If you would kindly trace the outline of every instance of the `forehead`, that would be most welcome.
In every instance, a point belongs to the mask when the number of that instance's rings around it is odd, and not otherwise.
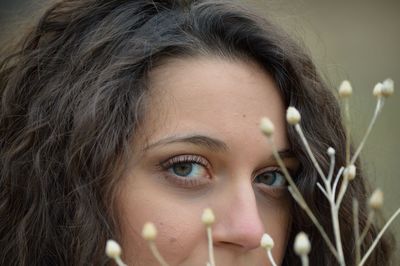
[[[267,116],[277,125],[277,131],[281,131],[283,139],[285,138],[284,115],[284,106],[279,92],[271,76],[257,64],[251,61],[231,60],[221,58],[201,57],[195,57],[186,59],[173,59],[152,70],[149,75],[150,100],[145,123],[146,131],[151,133],[151,139],[164,137],[166,135],[177,135],[194,132],[217,136],[222,138],[232,136],[240,132],[239,137],[248,137],[265,140],[258,128],[261,117]]]

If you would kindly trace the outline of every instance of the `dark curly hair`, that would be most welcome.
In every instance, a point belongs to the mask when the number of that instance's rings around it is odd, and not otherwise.
[[[112,208],[116,185],[132,148],[131,143],[144,115],[148,93],[148,72],[168,58],[184,58],[203,55],[255,60],[274,78],[286,106],[295,105],[305,117],[302,126],[311,147],[325,171],[329,165],[324,151],[331,145],[337,152],[337,166],[345,165],[345,135],[336,99],[318,74],[310,56],[281,29],[264,18],[231,1],[127,0],[64,0],[51,7],[23,40],[8,56],[2,58],[0,68],[0,265],[107,265],[104,249],[107,238],[118,238],[118,222]],[[304,151],[297,135],[288,126],[289,142],[301,164],[297,183],[309,205],[333,240],[328,203],[316,188],[318,175]],[[340,219],[345,258],[348,265],[354,265],[354,246],[352,208],[353,196],[360,202],[360,227],[365,226],[367,214],[366,198],[368,193],[363,174],[359,170],[357,178],[351,182],[342,204]],[[299,230],[306,231],[314,245],[310,255],[310,265],[335,265],[336,261],[318,232],[298,205],[293,200],[292,225],[289,242]],[[365,265],[388,265],[390,244],[383,239]],[[283,265],[298,265],[299,261],[289,246],[284,259]],[[373,225],[360,249],[365,252],[378,232]]]

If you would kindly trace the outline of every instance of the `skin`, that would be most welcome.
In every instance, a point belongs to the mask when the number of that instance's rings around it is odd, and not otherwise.
[[[116,201],[120,226],[123,260],[129,265],[159,265],[152,256],[146,243],[141,237],[142,225],[151,220],[158,229],[156,244],[162,255],[170,265],[204,265],[208,259],[206,230],[200,218],[204,208],[209,207],[215,212],[216,220],[212,227],[216,265],[270,265],[264,250],[258,246],[263,232],[269,233],[274,240],[273,256],[278,264],[283,260],[291,221],[289,196],[283,179],[265,137],[259,130],[260,117],[267,116],[275,123],[275,141],[279,151],[289,150],[284,115],[284,106],[273,79],[255,63],[249,61],[204,57],[196,57],[188,59],[173,59],[152,70],[149,76],[151,95],[145,120],[133,144],[133,153],[131,162],[119,185]],[[290,152],[283,152],[288,169],[296,170],[297,163]],[[196,161],[182,163],[182,159]]]

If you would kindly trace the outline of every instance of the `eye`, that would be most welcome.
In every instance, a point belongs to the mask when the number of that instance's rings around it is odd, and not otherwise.
[[[282,172],[278,169],[274,169],[262,173],[258,175],[254,178],[254,182],[258,184],[262,184],[269,187],[280,188],[286,187],[287,183],[287,182]]]
[[[164,174],[164,176],[167,180],[180,186],[187,187],[194,187],[209,183],[211,176],[209,172],[210,165],[206,159],[201,156],[197,155],[178,155],[160,163],[161,169]]]
[[[205,167],[198,163],[192,162],[183,162],[181,163],[175,163],[170,167],[169,167],[168,171],[172,174],[183,177],[191,177],[195,178],[197,177],[201,177],[207,174]]]

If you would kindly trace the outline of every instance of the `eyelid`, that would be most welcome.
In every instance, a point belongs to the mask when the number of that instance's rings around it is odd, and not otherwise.
[[[253,176],[252,177],[253,182],[254,180],[258,175],[268,172],[274,171],[278,171],[282,173],[282,175],[284,175],[283,172],[279,166],[268,166],[270,167],[265,167],[254,172]]]
[[[272,166],[265,167],[258,170],[254,172],[252,180],[253,178],[253,181],[256,176],[265,172],[272,171],[278,171],[286,178],[284,174],[284,172],[280,166],[276,165],[272,165]],[[285,165],[287,169],[290,176],[294,179],[296,179],[296,176],[298,172],[298,166],[295,166]]]
[[[208,171],[211,165],[205,158],[199,155],[193,154],[182,154],[180,155],[175,155],[159,163],[160,167],[165,170],[177,163],[196,163],[201,165],[205,167],[206,167]]]
[[[282,177],[285,184],[281,186],[273,186],[265,185],[265,189],[272,191],[279,191],[287,188],[288,184],[289,185],[285,176],[283,172],[280,167],[274,166],[270,167],[264,168],[256,172],[256,173],[252,178],[252,182],[254,182],[256,178],[260,175],[273,172],[278,172]],[[288,171],[290,171],[289,169]]]

